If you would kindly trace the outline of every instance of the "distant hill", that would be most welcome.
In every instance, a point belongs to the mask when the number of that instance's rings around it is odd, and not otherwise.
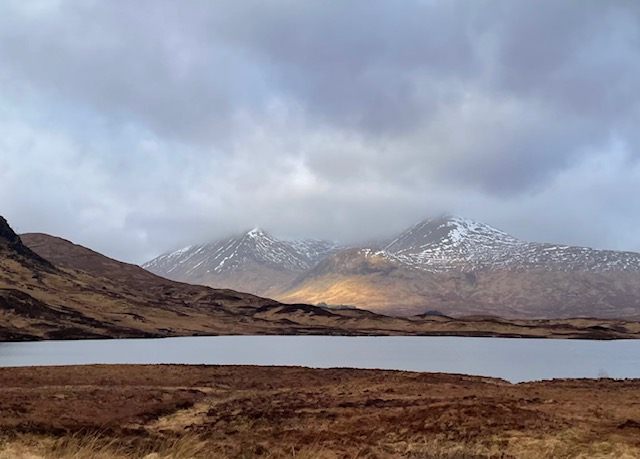
[[[0,341],[15,340],[95,338],[152,337],[233,334],[336,334],[369,334],[370,314],[363,312],[345,317],[316,306],[304,305],[284,305],[276,301],[226,289],[216,289],[172,281],[153,274],[137,266],[117,261],[61,238],[43,234],[16,235],[5,220],[0,217]],[[401,330],[403,323],[393,325]]]
[[[281,301],[351,305],[387,314],[411,315],[434,309],[450,316],[489,315],[514,318],[621,317],[640,317],[640,254],[524,241],[488,225],[459,217],[447,216],[423,221],[383,243],[373,246],[339,248],[323,241],[313,257],[304,258],[294,251],[283,251],[281,247],[296,247],[302,243],[280,241],[263,232],[255,232],[218,242],[187,248],[164,255],[145,264],[145,268],[172,279],[215,286],[227,286],[261,295],[269,295]],[[220,247],[243,247],[227,251],[223,258]]]
[[[624,321],[571,320],[554,322],[510,321],[488,317],[454,319],[436,314],[430,314],[408,318],[389,317],[362,310],[341,307],[335,309],[303,304],[287,304],[236,291],[186,284],[162,278],[133,265],[117,261],[61,238],[43,234],[16,235],[4,219],[0,216],[0,341],[51,339],[115,338],[245,334],[403,335],[523,336],[574,338],[627,338],[640,336],[640,323]]]

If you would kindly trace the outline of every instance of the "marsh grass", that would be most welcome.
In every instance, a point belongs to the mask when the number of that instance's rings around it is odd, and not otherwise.
[[[151,441],[130,443],[121,441],[116,438],[110,438],[100,434],[79,434],[59,438],[21,437],[0,447],[0,459],[141,459],[196,459],[213,457],[206,442],[193,435],[185,435],[174,438],[155,439]]]
[[[410,443],[390,445],[381,449],[359,448],[355,445],[348,452],[342,449],[338,451],[322,445],[313,445],[287,450],[274,445],[272,449],[261,447],[244,448],[234,454],[223,450],[215,443],[190,434],[169,438],[149,438],[144,441],[125,441],[100,434],[80,434],[57,438],[26,435],[0,443],[0,459],[218,459],[337,459],[347,457],[358,459],[383,459],[401,457],[411,459],[552,459],[576,458],[580,459],[603,458],[631,459],[640,457],[640,449],[628,444],[611,441],[589,441],[579,432],[568,430],[551,437],[537,438],[518,436],[509,439],[489,438],[481,442],[458,442],[435,438]]]

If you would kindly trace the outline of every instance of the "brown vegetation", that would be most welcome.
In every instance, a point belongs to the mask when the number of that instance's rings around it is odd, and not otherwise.
[[[126,366],[82,366],[72,367],[0,369],[0,406],[1,458],[129,458],[138,457],[161,458],[214,457],[218,458],[291,457],[348,458],[445,458],[488,457],[501,458],[640,457],[640,380],[560,380],[513,385],[498,379],[456,375],[370,370],[289,368],[285,367]]]

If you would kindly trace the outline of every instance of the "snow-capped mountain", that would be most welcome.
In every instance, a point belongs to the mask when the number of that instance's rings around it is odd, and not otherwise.
[[[160,256],[144,264],[144,268],[159,275],[175,280],[224,287],[239,287],[245,291],[256,291],[263,295],[284,281],[292,278],[315,265],[318,261],[337,247],[331,242],[313,239],[297,241],[288,241],[275,238],[258,227],[244,233],[206,244],[189,246]]]
[[[565,317],[591,315],[605,317],[640,316],[640,254],[524,241],[488,225],[460,217],[446,216],[422,221],[388,241],[375,246],[343,247],[324,241],[286,241],[278,239],[258,229],[213,243],[192,246],[161,256],[143,266],[150,271],[172,279],[218,287],[225,287],[271,297],[282,301],[352,305],[381,312],[407,314],[436,310],[449,314],[492,314],[510,317]]]
[[[421,222],[397,236],[383,248],[383,252],[395,258],[400,262],[418,268],[432,270],[440,270],[463,269],[472,266],[489,264],[493,265],[509,263],[511,259],[511,255],[519,250],[525,243],[503,232],[488,225],[457,217],[441,217],[434,219],[428,219]]]
[[[377,253],[394,259],[398,262],[414,268],[429,271],[473,271],[485,269],[498,269],[527,270],[536,269],[554,271],[640,271],[640,253],[613,251],[522,241],[500,230],[479,222],[454,216],[447,216],[423,221],[399,235]]]

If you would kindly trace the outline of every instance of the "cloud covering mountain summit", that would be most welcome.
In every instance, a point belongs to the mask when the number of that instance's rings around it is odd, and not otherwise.
[[[4,211],[21,232],[36,229],[60,234],[121,258],[140,262],[168,247],[186,245],[210,236],[234,233],[260,222],[293,239],[302,235],[352,242],[364,231],[373,239],[410,225],[414,215],[447,211],[491,221],[522,238],[639,251],[640,201],[629,198],[639,193],[640,49],[640,9],[635,2],[502,1],[476,2],[372,1],[340,2],[191,2],[186,5],[168,1],[112,2],[13,1],[0,5],[0,139],[0,198]]]

